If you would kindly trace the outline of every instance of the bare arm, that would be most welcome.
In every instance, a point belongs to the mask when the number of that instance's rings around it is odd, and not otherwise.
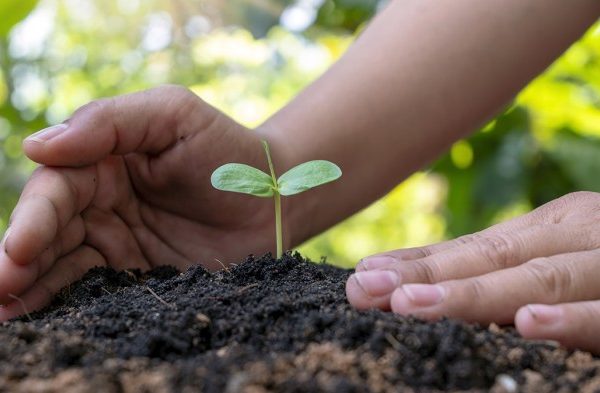
[[[376,18],[337,64],[260,127],[260,131],[280,147],[288,166],[310,159],[325,158],[340,164],[344,172],[343,180],[319,190],[291,199],[288,206],[290,225],[299,230],[290,234],[292,246],[301,242],[334,224],[380,197],[410,174],[435,158],[452,143],[471,132],[499,110],[529,81],[553,61],[595,21],[600,11],[600,2],[590,0],[571,2],[556,0],[492,0],[483,2],[472,0],[438,1],[404,0],[393,2]],[[313,219],[305,220],[307,213]]]

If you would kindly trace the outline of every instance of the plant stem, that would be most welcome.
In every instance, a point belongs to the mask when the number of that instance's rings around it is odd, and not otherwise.
[[[272,180],[272,185],[274,194],[275,210],[275,229],[276,235],[277,259],[281,258],[282,254],[283,243],[282,238],[282,229],[281,206],[281,196],[278,189],[278,185],[276,176],[270,153],[268,143],[263,140],[262,142],[267,158],[271,176]]]
[[[274,191],[275,211],[276,236],[277,252],[277,259],[281,258],[282,254],[282,233],[281,210],[281,197],[279,191]]]

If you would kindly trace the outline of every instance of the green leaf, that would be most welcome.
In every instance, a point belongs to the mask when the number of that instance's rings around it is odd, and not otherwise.
[[[273,182],[271,176],[256,168],[244,164],[230,163],[217,168],[213,173],[211,177],[211,183],[214,188],[224,191],[236,192],[240,193],[249,194],[261,197],[269,197],[273,195]]]
[[[564,172],[579,190],[585,190],[589,191],[600,192],[600,178],[597,173],[600,173],[600,139],[596,138],[586,138],[571,132],[564,131],[555,134],[555,144],[549,151],[550,156],[554,159]]]
[[[280,194],[286,196],[297,194],[320,185],[337,180],[342,174],[341,169],[336,165],[328,161],[322,160],[316,160],[301,164],[291,169],[278,178],[278,186]]]
[[[4,37],[8,34],[12,27],[23,19],[34,9],[38,2],[38,0],[2,0],[0,3],[0,37]]]

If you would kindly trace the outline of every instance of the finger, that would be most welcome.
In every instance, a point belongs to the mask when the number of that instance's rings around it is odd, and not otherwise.
[[[77,215],[67,224],[55,239],[32,263],[38,264],[38,276],[44,275],[53,265],[56,260],[65,255],[71,252],[82,244],[86,236],[85,229],[85,225],[83,219],[80,215]]]
[[[460,244],[464,244],[470,241],[470,235],[466,235],[458,238],[433,244],[420,247],[407,248],[389,251],[382,253],[371,255],[360,260],[356,266],[355,270],[358,272],[386,268],[397,263],[425,258],[438,252],[450,249],[459,245]]]
[[[41,131],[28,137],[24,142],[23,148],[28,157],[37,162],[53,166],[76,166],[92,164],[112,154],[123,154],[135,152],[156,154],[172,146],[180,139],[210,123],[217,117],[217,111],[208,105],[200,105],[200,99],[188,90],[180,87],[172,86],[164,86],[146,91],[95,101],[78,109],[67,122]]]
[[[113,267],[118,269],[137,268],[144,270],[150,269],[150,264],[146,258],[132,230],[134,229],[118,215],[93,207],[83,212],[84,221],[86,229],[86,236],[85,243],[100,251],[106,259],[108,264]]]
[[[520,334],[525,338],[557,341],[569,348],[577,348],[600,354],[600,340],[598,340],[598,332],[600,328],[600,300],[555,305],[533,304],[523,307],[516,313],[515,324]]]
[[[96,266],[105,266],[105,260],[97,251],[90,247],[86,246],[81,246],[71,253],[57,260],[50,271],[49,271],[36,282],[35,285],[20,296],[13,295],[9,304],[0,308],[0,322],[40,309],[50,303],[54,295],[58,293],[60,289],[74,282],[79,279],[90,269]]]
[[[479,237],[496,232],[493,226],[483,231],[478,233],[465,235],[454,239],[420,247],[407,248],[394,250],[372,255],[364,258],[360,260],[356,267],[355,271],[365,271],[385,268],[386,269],[398,263],[426,258],[437,253],[449,250],[470,243]]]
[[[2,250],[0,253],[0,304],[5,304],[13,300],[11,296],[19,295],[32,286],[36,280],[52,268],[55,260],[68,253],[82,244],[85,236],[85,231],[83,221],[80,216],[76,216],[72,221],[68,223],[55,240],[35,259],[31,263],[23,265],[15,264]]]
[[[402,261],[421,259],[478,241],[489,239],[522,230],[539,225],[554,228],[556,224],[562,221],[566,213],[572,210],[572,203],[580,204],[582,199],[586,199],[586,193],[579,192],[567,195],[552,201],[526,214],[492,226],[480,232],[466,235],[447,241],[421,247],[401,249],[373,255],[362,259],[355,269],[359,271],[387,268]]]
[[[433,283],[477,276],[498,270],[510,268],[538,257],[556,255],[575,251],[596,249],[600,244],[587,227],[563,224],[560,231],[553,225],[544,224],[510,232],[482,232],[460,247],[455,247],[436,253],[424,258],[404,263],[395,263],[379,269],[355,273],[347,283],[347,294],[349,302],[358,308],[379,308],[388,301],[392,291],[399,285],[410,283]],[[395,274],[396,278],[390,278],[391,271]],[[386,273],[379,272],[384,269]]]
[[[595,299],[600,297],[600,286],[596,285],[600,277],[598,265],[599,250],[584,252],[572,253],[543,258],[538,258],[517,267],[498,271],[467,279],[448,281],[435,284],[406,284],[395,290],[391,299],[391,307],[394,312],[405,315],[414,315],[426,319],[437,319],[444,316],[482,323],[511,323],[516,312],[521,306],[531,303],[545,303],[550,304]]]
[[[94,195],[96,187],[96,172],[94,167],[78,168],[76,169],[39,167],[27,184],[11,217],[9,236],[5,238],[4,245],[5,256],[17,264],[25,264],[29,263],[39,256],[53,242],[68,223],[90,203]]]

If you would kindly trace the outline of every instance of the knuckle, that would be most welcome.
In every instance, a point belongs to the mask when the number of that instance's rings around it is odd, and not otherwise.
[[[563,202],[559,202],[558,200],[554,200],[543,205],[537,208],[528,214],[532,217],[533,221],[542,224],[557,224],[561,222],[563,218],[564,213],[562,208]]]
[[[180,85],[172,84],[165,84],[155,88],[150,90],[150,91],[154,90],[163,93],[171,95],[186,96],[184,97],[194,96],[195,98],[195,94],[191,90],[186,87]]]
[[[474,277],[468,280],[467,280],[463,288],[464,299],[470,299],[477,303],[478,301],[486,299],[486,285],[482,281],[482,280],[477,277]]]
[[[422,280],[422,282],[433,283],[441,281],[444,281],[445,277],[437,262],[430,260],[426,262],[421,260],[417,260],[412,262],[409,266],[414,267],[420,280]]]
[[[173,125],[170,126],[176,128],[187,123],[187,120],[191,118],[194,113],[202,114],[202,118],[210,118],[216,111],[191,90],[185,87],[177,85],[163,85],[149,91],[149,94],[156,95],[165,101],[166,108],[164,112],[172,114]]]
[[[532,276],[533,282],[537,284],[541,289],[545,298],[555,303],[562,299],[569,297],[569,293],[572,289],[573,277],[572,271],[565,265],[560,265],[552,264],[551,258],[545,257],[541,257],[532,260],[526,263],[527,272]]]
[[[155,89],[148,91],[152,94],[156,93],[159,96],[163,97],[167,97],[169,102],[176,108],[183,106],[194,106],[198,104],[201,100],[196,94],[186,87],[178,85],[168,84],[160,86]]]
[[[77,109],[73,115],[74,117],[80,114],[85,113],[89,113],[101,116],[105,114],[109,110],[112,105],[113,98],[104,98],[102,99],[94,100],[87,103]]]
[[[419,247],[415,248],[406,250],[410,253],[411,251],[415,257],[416,255],[416,258],[426,258],[432,255],[434,255],[433,254],[432,250],[428,247]]]
[[[591,199],[592,198],[596,198],[598,197],[598,193],[590,191],[577,191],[565,195],[564,198],[567,198],[568,200],[579,201],[586,201]]]
[[[592,222],[578,223],[575,225],[569,226],[562,229],[569,237],[569,241],[581,251],[588,250],[595,250],[600,248],[600,226],[596,223],[600,217],[592,211]],[[597,212],[600,213],[600,208]]]
[[[564,195],[558,198],[554,201],[549,203],[553,204],[553,202],[554,202],[559,205],[564,207],[569,205],[574,202],[578,202],[585,198],[587,193],[588,192],[582,191],[575,191],[577,192],[572,192]]]
[[[494,234],[496,235],[481,236],[473,243],[477,250],[478,254],[484,258],[486,263],[498,269],[504,269],[513,265],[514,255],[516,254],[518,246],[516,241],[512,238],[505,234]]]
[[[469,234],[461,236],[453,240],[454,243],[458,246],[460,246],[468,244],[473,242],[480,238],[482,236],[478,233],[473,233],[475,234]]]
[[[600,194],[589,191],[576,191],[565,195],[547,203],[535,210],[547,218],[552,218],[551,222],[555,223],[561,221],[561,217],[573,210],[574,207],[579,206],[585,203],[589,203],[591,201],[596,201],[600,198]]]

